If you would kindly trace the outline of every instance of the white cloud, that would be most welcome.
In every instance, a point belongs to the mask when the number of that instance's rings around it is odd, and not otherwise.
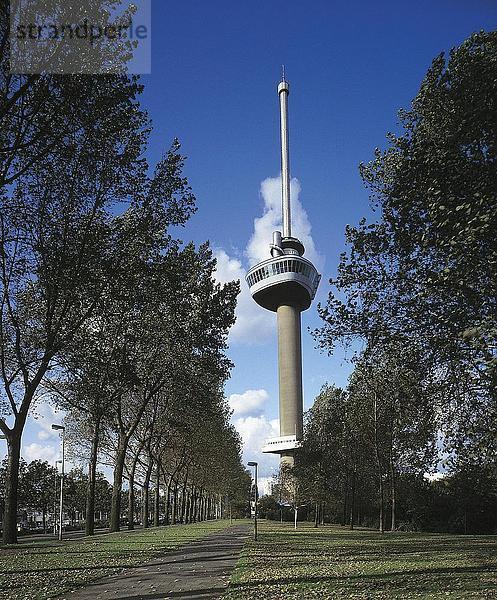
[[[258,486],[259,494],[260,496],[265,495],[270,495],[272,491],[272,485],[274,481],[274,480],[272,476],[270,477],[258,477]]]
[[[437,481],[442,479],[446,477],[448,473],[445,473],[437,471],[438,472],[430,473],[425,473],[423,477],[429,481]]]
[[[252,416],[236,418],[233,422],[237,430],[240,434],[244,443],[244,451],[260,452],[262,446],[267,438],[275,437],[279,436],[279,423],[278,419],[268,420],[266,416],[261,415],[256,417]]]
[[[26,446],[23,446],[22,455],[26,462],[30,462],[36,460],[46,461],[52,465],[54,464],[55,460],[59,458],[60,453],[59,448],[51,445],[43,445],[36,443],[32,443]]]
[[[246,465],[248,461],[255,460],[258,462],[259,476],[262,482],[263,479],[269,480],[273,474],[277,472],[279,464],[279,456],[272,454],[262,454],[261,449],[267,439],[279,436],[279,423],[278,419],[269,420],[265,415],[253,416],[235,418],[232,422],[235,427],[240,434],[243,444],[243,460]]]
[[[50,404],[46,402],[38,402],[32,410],[30,416],[30,418],[34,425],[38,426],[39,430],[37,436],[42,442],[51,439],[55,439],[59,437],[59,433],[51,428],[53,423],[61,423],[65,415],[64,411],[58,411]]]
[[[265,406],[269,400],[269,396],[266,390],[262,389],[254,390],[250,389],[241,394],[232,394],[228,399],[229,405],[233,412],[233,417],[244,416],[259,416],[263,414]]]
[[[264,202],[263,215],[254,220],[254,231],[246,249],[246,253],[250,266],[269,258],[269,244],[271,243],[273,230],[282,230],[281,197],[281,176],[267,178],[261,184],[260,192]],[[318,269],[322,269],[324,261],[322,256],[317,252],[311,233],[311,225],[306,212],[299,199],[301,189],[300,182],[294,177],[291,181],[291,188],[290,192],[291,200],[292,235],[300,239],[305,246],[305,257],[315,264]]]
[[[275,329],[275,314],[263,309],[256,304],[251,296],[245,280],[246,271],[238,259],[229,257],[225,250],[215,250],[214,255],[217,261],[216,280],[223,283],[239,279],[241,290],[237,300],[236,321],[229,334],[229,342],[261,343],[267,340],[272,336]]]
[[[261,308],[252,299],[245,280],[246,270],[240,259],[229,256],[224,249],[218,249],[214,254],[217,260],[216,279],[222,283],[239,279],[241,286],[241,292],[238,298],[236,313],[236,322],[230,331],[229,342],[237,342],[250,344],[265,342],[274,335],[276,322],[275,314]],[[254,231],[248,243],[244,253],[250,266],[270,257],[269,249],[273,231],[281,229],[282,216],[281,211],[281,177],[267,178],[261,184],[260,192],[264,203],[262,216],[254,220]],[[292,234],[302,241],[306,249],[305,256],[314,263],[319,271],[323,267],[324,259],[316,250],[311,233],[311,227],[308,217],[299,200],[300,184],[294,177],[291,181],[292,215]]]

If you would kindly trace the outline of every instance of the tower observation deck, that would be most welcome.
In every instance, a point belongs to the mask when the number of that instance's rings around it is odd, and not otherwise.
[[[280,426],[280,437],[268,440],[263,448],[263,452],[280,454],[282,462],[293,465],[294,450],[299,447],[303,428],[302,363],[301,354],[301,312],[309,308],[315,295],[321,277],[312,263],[303,257],[305,250],[300,240],[292,236],[291,221],[288,121],[288,105],[289,85],[284,76],[278,87],[280,110],[282,202],[283,232],[275,231],[269,249],[269,257],[249,270],[246,276],[246,280],[253,298],[261,307],[277,313],[278,331],[279,406]]]

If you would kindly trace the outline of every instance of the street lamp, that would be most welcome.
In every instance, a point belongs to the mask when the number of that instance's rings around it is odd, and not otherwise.
[[[53,532],[55,536],[56,534],[57,536],[57,499],[56,501],[58,482],[58,470],[57,465],[63,461],[61,460],[55,460],[54,487],[54,527],[53,525],[54,530]]]
[[[52,429],[61,432],[62,450],[61,470],[60,493],[59,518],[59,541],[62,541],[62,530],[63,508],[63,486],[64,482],[65,448],[65,427],[61,425],[56,424],[52,424]]]
[[[255,501],[254,524],[254,540],[257,541],[257,528],[258,506],[258,463],[254,461],[251,461],[246,464],[251,467],[255,467]]]
[[[7,441],[7,436],[2,434],[0,434],[0,440],[3,440]],[[3,508],[4,502],[3,499],[1,503],[2,505],[1,509],[2,512],[0,512],[0,517],[1,517],[3,512]]]

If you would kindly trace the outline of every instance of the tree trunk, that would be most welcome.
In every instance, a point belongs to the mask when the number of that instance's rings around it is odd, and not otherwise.
[[[193,489],[189,489],[188,500],[188,511],[187,513],[188,523],[192,523],[192,519],[193,495]]]
[[[116,452],[116,462],[114,470],[113,488],[111,505],[110,528],[110,532],[116,532],[120,530],[121,508],[121,502],[122,484],[128,439],[124,437],[120,437],[117,451]]]
[[[143,487],[143,528],[149,528],[149,489],[152,471],[153,469],[153,461],[151,457],[149,462],[145,476]]]
[[[196,493],[195,512],[195,521],[197,522],[201,522],[202,520],[202,513],[201,509],[202,501],[202,490],[200,490],[197,495]]]
[[[17,511],[18,495],[21,436],[22,428],[18,430],[14,430],[7,435],[8,455],[7,467],[5,479],[5,500],[4,511],[3,534],[3,544],[13,544],[17,543]]]
[[[196,488],[193,495],[192,510],[192,521],[197,523],[198,519],[198,492]]]
[[[343,497],[343,504],[342,523],[345,527],[347,521],[348,505],[347,501],[348,497],[348,488],[349,480],[348,473],[347,473],[345,482],[344,486]]]
[[[128,506],[128,530],[134,530],[135,506],[135,488],[134,490],[136,468],[140,452],[139,450],[134,457],[129,476]]]
[[[190,492],[187,488],[185,491],[185,500],[184,517],[184,521],[183,519],[184,524],[188,524],[189,523],[190,505]]]
[[[172,524],[174,525],[176,524],[177,506],[177,498],[178,486],[177,482],[175,482],[174,487],[173,497],[172,516]]]
[[[187,498],[186,519],[186,523],[191,523],[192,498],[193,493],[191,488],[187,490]]]
[[[355,469],[352,474],[351,487],[350,510],[349,526],[350,530],[354,530],[354,522],[355,500],[355,496],[356,478],[356,474]]]
[[[181,502],[180,515],[181,523],[185,523],[186,505],[186,482],[184,482],[182,489],[182,495]]]
[[[166,498],[165,500],[166,504],[165,511],[166,525],[170,525],[170,496],[171,490],[172,476],[170,476],[166,487]]]
[[[379,476],[379,532],[382,533],[384,532],[384,495],[383,478],[381,474]]]
[[[128,530],[134,530],[135,505],[134,475],[132,478],[131,474],[129,478],[128,499]]]
[[[390,450],[390,468],[391,490],[391,531],[395,531],[396,527],[396,482],[395,469],[393,459],[392,447]]]
[[[375,451],[378,473],[379,508],[379,530],[382,534],[384,530],[384,499],[383,478],[379,448],[378,431],[378,420],[377,397],[374,392],[373,399],[374,434],[374,439]]]
[[[196,488],[192,491],[191,500],[191,505],[190,522],[196,522],[196,518],[197,516],[196,512],[197,498],[197,492]]]
[[[154,527],[159,527],[160,507],[160,464],[157,460],[156,471],[156,477],[154,499]]]
[[[314,527],[317,528],[319,523],[319,504],[316,500],[315,505],[315,512]]]
[[[46,505],[43,505],[42,512],[42,517],[43,529],[45,535],[47,533],[46,522]]]
[[[85,535],[90,536],[94,535],[95,513],[95,498],[96,476],[100,422],[99,418],[95,424],[92,441],[90,458],[88,470],[89,475],[88,480],[86,499]]]

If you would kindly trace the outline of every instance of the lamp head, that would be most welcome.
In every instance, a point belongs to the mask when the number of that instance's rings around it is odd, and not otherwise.
[[[52,424],[51,427],[54,430],[65,430],[65,427],[61,425],[56,424]]]
[[[249,461],[247,464],[249,465],[247,466],[257,466],[258,464],[258,463],[253,461]]]

